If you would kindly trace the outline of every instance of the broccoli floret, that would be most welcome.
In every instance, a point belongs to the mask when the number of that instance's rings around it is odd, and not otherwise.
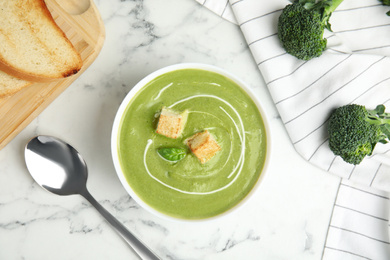
[[[378,0],[384,4],[382,5],[385,5],[390,6],[390,0]]]
[[[382,2],[383,5],[390,6],[390,0],[380,0],[378,1]],[[386,14],[389,16],[390,16],[390,12],[389,10]]]
[[[339,5],[344,0],[297,0],[294,2],[286,6],[283,10],[279,18],[278,27],[278,36],[282,45],[286,52],[302,60],[309,60],[316,57],[319,57],[326,48],[327,44],[327,40],[323,38],[323,34],[325,28],[331,31],[331,26],[329,22],[329,19],[332,13]]]
[[[329,146],[333,153],[341,157],[345,162],[356,165],[361,163],[365,156],[371,155],[375,147],[378,142],[387,143],[390,136],[390,114],[385,112],[385,107],[382,105],[378,105],[375,110],[368,110],[363,106],[355,104],[351,104],[337,108],[331,115],[329,119],[329,125],[328,129],[329,137]]]

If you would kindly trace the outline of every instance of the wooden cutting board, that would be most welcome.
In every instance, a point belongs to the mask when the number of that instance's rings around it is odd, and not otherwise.
[[[11,96],[0,99],[0,149],[4,148],[7,144],[37,116],[57,97],[88,68],[97,57],[103,45],[105,37],[104,25],[97,9],[92,0],[45,0],[46,3],[55,21],[64,32],[75,47],[80,53],[84,63],[82,69],[75,75],[65,79],[56,80],[49,83],[35,83]]]

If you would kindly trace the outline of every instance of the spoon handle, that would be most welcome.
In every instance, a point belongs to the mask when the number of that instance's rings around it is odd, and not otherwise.
[[[97,202],[87,190],[79,194],[89,201],[97,210],[116,230],[123,238],[134,250],[143,260],[159,260],[161,259],[157,256],[148,248],[137,238],[122,224],[113,216]]]

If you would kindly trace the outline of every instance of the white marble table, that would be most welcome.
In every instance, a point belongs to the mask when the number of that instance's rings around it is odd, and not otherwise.
[[[62,197],[46,192],[33,182],[24,164],[23,147],[28,140],[39,133],[53,135],[68,141],[82,153],[89,167],[88,189],[100,203],[146,243],[163,259],[311,259],[321,259],[332,210],[340,179],[322,171],[304,161],[296,152],[292,145],[238,27],[220,18],[193,0],[151,0],[121,1],[96,0],[106,27],[106,40],[102,52],[93,65],[37,118],[0,152],[0,259],[84,259],[138,259],[136,255],[95,210],[80,195]],[[111,159],[110,144],[111,127],[117,108],[124,97],[138,81],[151,72],[165,66],[182,62],[197,62],[215,65],[227,70],[248,83],[258,96],[270,119],[272,135],[272,161],[263,186],[242,209],[218,221],[193,224],[171,222],[157,218],[139,207],[127,194],[117,178]]]

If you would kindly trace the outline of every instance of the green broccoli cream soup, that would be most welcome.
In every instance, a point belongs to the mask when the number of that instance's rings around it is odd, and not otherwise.
[[[251,190],[259,178],[265,163],[267,142],[264,122],[256,105],[244,90],[231,80],[217,73],[191,68],[169,72],[155,78],[138,91],[128,105],[121,120],[118,137],[118,151],[121,168],[130,187],[147,205],[166,215],[183,219],[204,219],[223,213],[238,204]],[[180,112],[188,110],[187,121],[179,138],[173,139],[156,133],[160,110],[164,107]],[[206,129],[221,148],[208,162],[203,163],[194,155],[185,143],[186,138]],[[165,159],[157,152],[161,148],[173,148],[185,149],[186,153],[184,159],[174,162]]]

